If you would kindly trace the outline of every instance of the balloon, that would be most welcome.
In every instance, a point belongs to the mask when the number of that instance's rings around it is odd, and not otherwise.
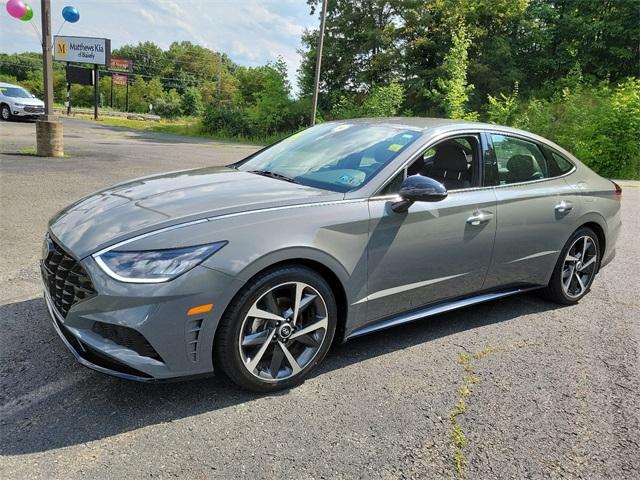
[[[74,7],[72,6],[67,6],[63,8],[62,13],[64,20],[70,23],[74,23],[78,21],[80,17],[79,11]]]
[[[33,17],[33,10],[31,6],[27,4],[26,7],[26,12],[24,16],[20,18],[20,20],[25,21],[30,21]]]
[[[27,6],[20,0],[9,0],[6,4],[6,9],[9,14],[13,17],[19,19],[26,15],[27,10]]]

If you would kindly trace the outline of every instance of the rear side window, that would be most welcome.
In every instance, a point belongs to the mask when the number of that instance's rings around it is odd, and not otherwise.
[[[496,134],[492,134],[491,136],[497,162],[500,185],[527,182],[551,177],[546,160],[542,152],[537,144],[518,138]]]
[[[548,157],[549,159],[549,169],[552,176],[558,176],[567,173],[572,170],[573,164],[568,160],[566,158],[555,152],[547,150],[550,154]]]

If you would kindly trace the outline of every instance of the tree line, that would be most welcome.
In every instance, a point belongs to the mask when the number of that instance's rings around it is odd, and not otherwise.
[[[392,115],[444,116],[512,125],[534,131],[560,143],[604,175],[640,178],[640,8],[636,0],[329,0],[321,77],[319,120]],[[197,116],[203,132],[216,136],[262,139],[280,137],[309,125],[318,32],[310,29],[303,34],[295,99],[282,58],[258,67],[242,67],[223,54],[188,42],[175,42],[165,51],[149,41],[114,50],[112,56],[131,59],[135,67],[130,88],[130,110],[145,112],[150,104],[164,117]],[[37,93],[41,90],[41,70],[37,53],[12,55],[0,54],[0,78],[17,80]],[[61,64],[55,64],[55,101],[64,101],[64,73]],[[88,87],[74,86],[72,92],[75,104],[91,104],[92,94]],[[123,87],[116,87],[115,107],[123,107]],[[317,16],[320,0],[307,0],[311,13]],[[101,89],[106,95],[110,91],[109,79],[103,77]]]

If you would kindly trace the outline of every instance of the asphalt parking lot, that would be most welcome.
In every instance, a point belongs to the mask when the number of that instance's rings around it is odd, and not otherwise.
[[[48,217],[79,196],[124,179],[164,171],[227,163],[246,155],[257,147],[218,143],[106,127],[73,119],[65,122],[67,158],[43,159],[33,156],[35,129],[34,123],[0,123],[0,479],[192,477],[196,478],[457,478],[456,457],[465,462],[465,479],[556,478],[630,479],[640,477],[640,360],[640,300],[637,293],[640,282],[640,182],[623,182],[623,229],[618,244],[618,256],[596,279],[591,293],[576,306],[562,308],[528,294],[443,315],[353,341],[333,349],[315,376],[296,389],[269,396],[250,395],[221,378],[169,384],[143,385],[110,378],[84,368],[74,361],[52,329],[41,294],[37,263]]]

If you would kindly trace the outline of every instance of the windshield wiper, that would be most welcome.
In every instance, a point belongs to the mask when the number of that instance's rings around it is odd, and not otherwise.
[[[295,179],[292,178],[282,174],[266,170],[253,170],[248,172],[251,173],[281,180],[286,181],[292,183],[297,183]]]

